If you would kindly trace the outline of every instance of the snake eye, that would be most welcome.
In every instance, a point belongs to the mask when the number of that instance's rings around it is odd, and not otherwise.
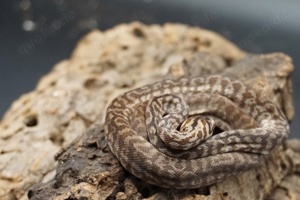
[[[183,129],[183,132],[187,132],[188,130],[187,126],[186,128],[185,126]]]

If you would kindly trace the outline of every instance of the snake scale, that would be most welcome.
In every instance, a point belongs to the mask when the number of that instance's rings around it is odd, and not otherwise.
[[[287,138],[289,131],[288,123],[282,111],[272,102],[263,98],[252,90],[248,89],[244,84],[237,80],[231,80],[225,76],[216,75],[207,77],[183,78],[176,80],[165,80],[138,88],[120,95],[111,102],[107,109],[105,120],[105,133],[111,151],[118,159],[125,169],[146,182],[167,188],[196,188],[213,184],[231,176],[237,175],[258,165],[262,157],[281,143]]]

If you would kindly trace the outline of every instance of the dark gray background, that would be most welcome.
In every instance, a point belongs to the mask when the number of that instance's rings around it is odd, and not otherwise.
[[[168,22],[178,22],[207,28],[217,32],[238,45],[242,49],[255,53],[284,52],[293,58],[295,69],[292,78],[294,89],[294,100],[297,104],[300,99],[299,87],[300,83],[300,71],[298,67],[300,63],[300,59],[298,55],[300,51],[300,11],[300,2],[288,0],[284,1],[275,0],[245,1],[229,0],[225,1],[167,0],[126,0],[87,0],[83,1],[75,0],[53,0],[49,1],[39,0],[32,1],[26,0],[5,0],[0,3],[0,114],[1,117],[13,101],[24,93],[33,90],[38,80],[52,68],[54,64],[63,59],[68,58],[79,39],[92,29],[97,28],[104,30],[112,27],[116,24],[138,20],[148,24],[156,23],[161,24]],[[299,137],[298,133],[300,121],[299,115],[300,109],[299,103],[296,107],[296,115],[292,125],[291,137]]]

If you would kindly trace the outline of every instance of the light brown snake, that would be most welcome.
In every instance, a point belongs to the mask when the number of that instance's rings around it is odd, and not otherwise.
[[[283,113],[274,103],[262,98],[253,91],[248,89],[239,81],[220,76],[209,76],[196,78],[184,78],[177,80],[165,80],[130,91],[119,96],[112,101],[107,110],[105,122],[105,132],[111,151],[128,171],[146,182],[163,187],[180,189],[187,188],[196,188],[209,185],[243,172],[258,165],[262,157],[275,147],[279,145],[287,138],[289,131],[288,123]],[[191,127],[196,127],[196,131],[189,132]],[[211,136],[213,126],[217,127]],[[181,127],[182,123],[186,123],[185,127]]]

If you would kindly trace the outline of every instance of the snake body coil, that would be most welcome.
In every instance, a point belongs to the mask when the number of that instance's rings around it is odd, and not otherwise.
[[[105,132],[110,149],[124,167],[134,175],[149,183],[168,188],[196,188],[212,184],[231,176],[236,175],[258,165],[262,156],[283,142],[287,137],[289,130],[287,120],[281,111],[271,102],[262,98],[253,91],[248,89],[240,81],[233,81],[226,77],[218,76],[209,76],[196,78],[184,78],[177,80],[166,80],[139,88],[128,92],[118,97],[112,101],[107,110],[105,122]],[[214,126],[220,130],[212,132]],[[196,129],[192,131],[191,127]]]

